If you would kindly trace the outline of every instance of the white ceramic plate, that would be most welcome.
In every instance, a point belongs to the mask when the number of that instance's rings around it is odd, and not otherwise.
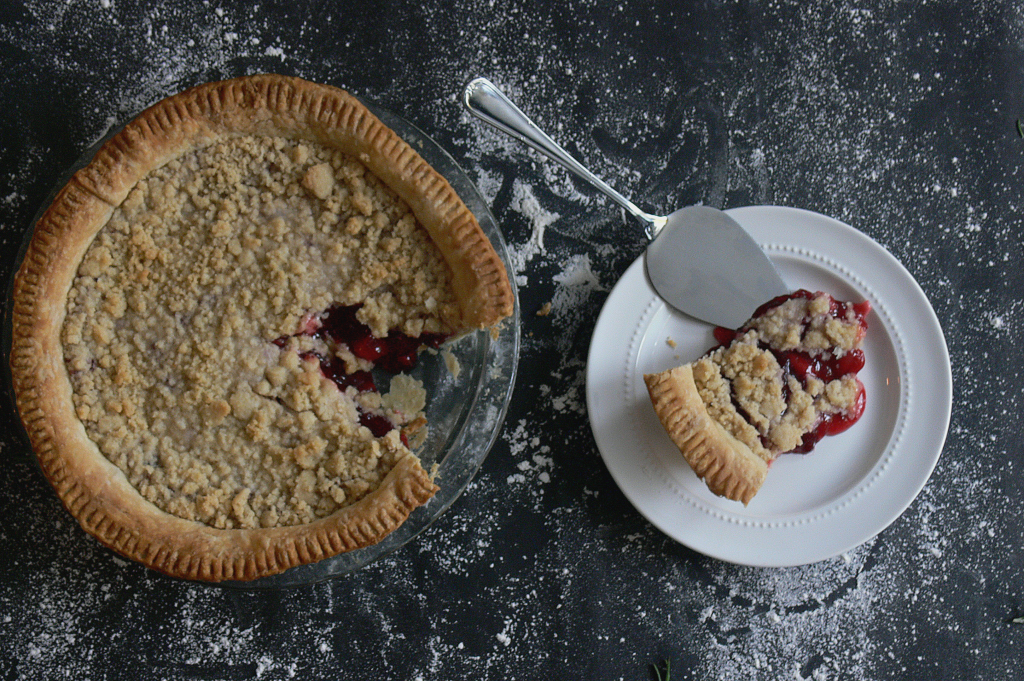
[[[592,429],[601,454],[616,483],[636,508],[665,534],[699,552],[734,563],[758,566],[793,566],[827,559],[863,543],[884,529],[906,509],[926,483],[941,453],[950,420],[952,391],[949,356],[940,325],[925,295],[906,269],[880,245],[848,225],[816,213],[784,207],[746,207],[728,211],[765,249],[790,287],[828,291],[838,299],[869,300],[872,306],[864,348],[868,363],[859,375],[866,388],[866,409],[860,421],[843,434],[823,439],[809,455],[785,454],[774,462],[762,488],[748,506],[712,495],[675,448],[652,409],[642,376],[695,360],[715,344],[710,326],[680,314],[662,302],[647,282],[641,257],[632,264],[612,291],[601,312],[591,342],[587,371],[587,402]]]

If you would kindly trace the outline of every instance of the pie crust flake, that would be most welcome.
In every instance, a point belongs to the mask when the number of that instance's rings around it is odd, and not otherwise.
[[[672,440],[692,468],[714,494],[748,504],[763,483],[772,460],[784,452],[809,452],[822,437],[844,431],[859,419],[865,407],[865,388],[856,375],[866,361],[860,347],[867,328],[866,318],[871,306],[866,302],[854,304],[837,301],[827,293],[801,290],[765,303],[739,330],[715,329],[718,346],[693,363],[644,377],[656,414]]]
[[[439,489],[409,447],[424,435],[425,387],[400,371],[413,366],[417,351],[479,328],[493,327],[513,311],[513,296],[503,264],[472,214],[445,180],[354,97],[338,89],[284,76],[264,75],[202,85],[161,101],[134,119],[74,175],[39,221],[14,286],[11,365],[18,408],[42,467],[66,507],[87,531],[116,551],[162,572],[194,580],[250,580],[378,542]],[[395,374],[384,391],[377,388],[370,370],[376,366]]]

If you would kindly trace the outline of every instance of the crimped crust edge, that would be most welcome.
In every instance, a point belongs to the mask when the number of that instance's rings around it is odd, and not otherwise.
[[[659,373],[643,375],[653,407],[668,435],[691,467],[714,494],[747,504],[761,487],[767,473],[767,464],[744,444],[729,434],[711,418],[697,390],[690,364]]]

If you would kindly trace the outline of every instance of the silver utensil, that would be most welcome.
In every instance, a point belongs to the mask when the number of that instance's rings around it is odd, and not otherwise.
[[[692,206],[678,210],[667,216],[652,215],[643,211],[584,167],[542,131],[492,83],[484,78],[475,78],[466,85],[462,102],[473,115],[521,141],[560,164],[601,191],[645,225],[645,234],[651,242],[645,251],[645,263],[648,279],[657,293],[670,305],[690,316],[725,328],[737,328],[749,318],[759,305],[790,290],[785,284],[767,255],[738,223],[720,210],[705,206]]]

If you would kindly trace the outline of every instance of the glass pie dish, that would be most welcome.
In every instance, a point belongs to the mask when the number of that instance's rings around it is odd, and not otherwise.
[[[513,315],[494,331],[473,332],[453,342],[441,353],[426,352],[422,355],[420,366],[411,373],[428,385],[429,398],[425,410],[430,430],[424,442],[416,450],[424,468],[432,472],[441,490],[430,502],[418,510],[392,534],[376,544],[243,584],[253,588],[271,588],[311,582],[352,571],[401,546],[432,522],[457,498],[484,460],[500,428],[512,389],[518,358],[519,331],[518,309],[512,289]],[[435,143],[409,123],[394,115],[374,107],[374,112],[449,181],[481,223],[481,227],[506,269],[511,269],[507,253],[496,224],[485,203],[458,165]],[[4,341],[9,344],[11,315],[9,295]],[[69,175],[91,159],[98,144],[86,153]],[[184,526],[173,529],[191,538],[191,531]],[[18,357],[31,357],[20,344]],[[19,360],[19,375],[24,375],[24,360]],[[186,578],[192,575],[157,568]],[[460,369],[453,370],[452,356]],[[59,364],[60,357],[47,360]],[[141,507],[140,514],[152,513]],[[60,403],[60,395],[51,398]],[[120,500],[113,508],[122,508]]]

